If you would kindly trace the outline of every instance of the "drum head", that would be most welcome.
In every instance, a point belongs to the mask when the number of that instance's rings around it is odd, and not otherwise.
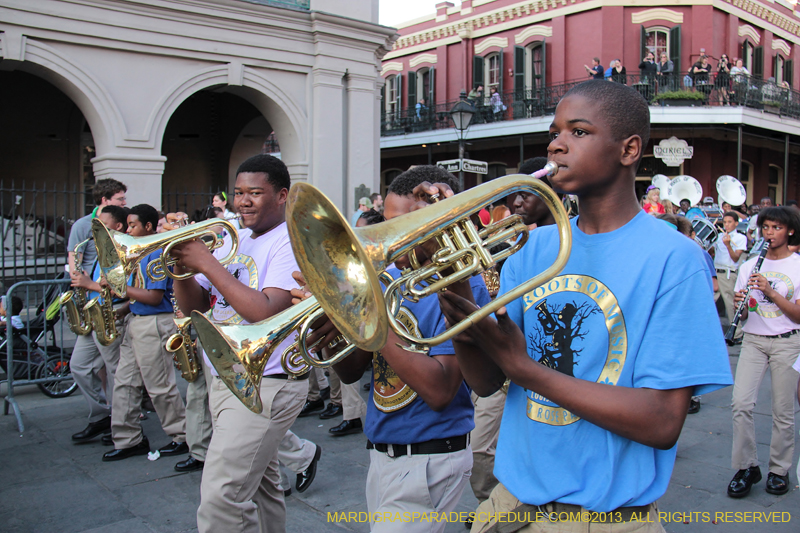
[[[690,220],[701,219],[707,219],[706,215],[703,210],[698,207],[694,207],[689,209],[686,214],[686,218]]]

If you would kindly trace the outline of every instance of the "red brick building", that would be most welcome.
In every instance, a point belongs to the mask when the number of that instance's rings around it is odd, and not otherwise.
[[[437,3],[436,12],[401,26],[399,38],[381,63],[383,80],[381,158],[382,185],[410,165],[457,158],[456,133],[447,113],[462,93],[481,85],[486,89],[481,98],[471,98],[478,112],[466,135],[468,158],[490,162],[489,175],[467,174],[467,186],[516,170],[521,160],[546,153],[548,127],[559,98],[575,83],[588,79],[586,68],[596,56],[605,70],[617,58],[628,71],[624,81],[652,100],[651,117],[653,138],[639,172],[638,188],[645,189],[654,173],[692,175],[703,185],[704,195],[717,197],[713,185],[720,174],[736,175],[746,186],[749,204],[768,194],[778,201],[798,197],[800,141],[800,74],[792,67],[800,46],[800,19],[794,4],[781,0],[690,1],[681,3],[646,0],[630,5],[612,0],[515,1],[511,0],[464,0],[459,7],[450,2]],[[694,147],[694,156],[672,168],[652,156],[654,144],[674,136]],[[676,73],[670,77],[640,74],[639,65],[647,52],[666,53]],[[722,56],[742,58],[751,76],[744,78],[716,77],[718,62]],[[711,74],[688,85],[683,77],[704,52],[708,56]],[[658,97],[676,89],[696,93],[694,107],[682,107]],[[488,97],[496,89],[502,104]]]

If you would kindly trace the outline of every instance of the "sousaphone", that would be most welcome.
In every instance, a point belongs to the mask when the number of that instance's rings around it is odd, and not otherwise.
[[[680,175],[671,180],[667,188],[666,197],[675,205],[679,205],[681,200],[688,199],[691,206],[697,205],[702,199],[703,195],[703,191],[701,186],[697,180],[691,176],[685,175]]]
[[[742,183],[731,175],[721,175],[716,182],[716,187],[718,194],[719,205],[721,206],[724,201],[734,207],[742,205],[746,202],[746,191]]]

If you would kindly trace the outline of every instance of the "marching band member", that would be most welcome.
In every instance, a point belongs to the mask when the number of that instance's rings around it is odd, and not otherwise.
[[[173,308],[171,303],[172,283],[171,277],[157,282],[152,280],[146,274],[147,265],[162,254],[160,249],[142,260],[132,278],[138,274],[141,284],[132,279],[127,290],[131,315],[120,348],[120,357],[115,378],[111,430],[115,450],[103,454],[103,461],[117,461],[136,455],[145,455],[150,452],[149,442],[142,430],[140,418],[143,387],[147,390],[166,434],[172,438],[171,443],[159,449],[160,454],[166,456],[187,453],[188,448],[185,442],[185,407],[177,387],[172,357],[165,347],[166,341],[177,330],[173,321]],[[127,221],[128,225],[127,233],[135,238],[155,234],[159,214],[152,206],[141,204],[131,208]]]
[[[736,283],[737,272],[744,259],[743,255],[747,247],[747,238],[736,230],[739,220],[738,214],[732,210],[723,214],[723,225],[724,233],[717,238],[713,246],[714,254],[714,264],[718,277],[719,290],[724,302],[726,312],[729,320],[733,320],[735,310],[734,303],[734,287]],[[741,327],[738,327],[734,339],[740,341]]]
[[[201,500],[197,515],[199,532],[284,531],[286,520],[284,497],[281,489],[277,453],[279,445],[301,409],[307,392],[307,384],[282,373],[279,357],[273,357],[266,366],[260,388],[264,412],[256,414],[246,408],[217,376],[208,359],[205,365],[214,376],[209,395],[214,424],[214,430],[206,457],[201,484]],[[285,223],[285,203],[291,182],[287,167],[278,159],[268,155],[257,155],[243,162],[237,170],[234,203],[244,229],[239,232],[240,245],[235,260],[223,267],[202,242],[192,241],[175,246],[176,273],[187,269],[201,274],[192,278],[174,282],[178,305],[186,313],[211,311],[212,320],[243,324],[261,321],[291,306],[290,288],[297,287],[290,274],[297,269]],[[278,354],[292,342],[288,338]],[[224,247],[215,253],[224,253]]]
[[[372,518],[383,513],[393,516],[398,512],[442,513],[452,511],[458,503],[471,471],[473,460],[467,436],[473,428],[473,407],[450,342],[432,347],[429,354],[407,351],[398,345],[400,340],[390,329],[387,344],[378,352],[370,353],[359,350],[332,367],[344,383],[356,383],[368,367],[372,368],[372,401],[368,405],[364,431],[369,439],[370,463],[366,486],[367,506]],[[457,189],[457,179],[439,167],[423,165],[414,167],[395,178],[390,185],[384,204],[384,216],[388,220],[420,207],[412,191],[420,184],[428,180],[447,182],[451,188]],[[403,302],[398,315],[400,321],[417,335],[431,337],[444,331],[446,326],[436,299],[424,298],[418,302]],[[371,532],[406,531],[443,531],[446,523],[371,521]],[[308,338],[311,343],[324,334],[323,345],[339,343],[338,332],[328,322]],[[474,276],[470,282],[476,300],[483,304],[490,300],[481,276]],[[387,272],[395,278],[400,269],[411,265],[405,255]],[[426,255],[422,245],[415,250],[422,263]],[[298,289],[292,292],[296,297],[307,297],[311,294]]]
[[[666,491],[676,456],[676,445],[692,395],[727,385],[731,383],[727,354],[722,336],[708,334],[720,328],[713,306],[711,284],[699,248],[640,209],[634,190],[635,173],[650,134],[648,103],[632,88],[602,81],[588,81],[573,88],[560,100],[550,131],[549,158],[560,168],[552,180],[555,190],[579,196],[582,214],[571,221],[572,243],[570,259],[560,275],[473,326],[453,341],[466,380],[480,396],[489,396],[511,378],[496,455],[495,474],[500,483],[477,511],[473,532],[496,531],[498,513],[528,510],[532,524],[520,524],[519,531],[590,531],[597,526],[586,510],[601,513],[595,521],[624,524],[625,531],[663,531],[654,502]],[[501,295],[551,265],[559,249],[558,231],[553,226],[534,231],[523,249],[506,260],[501,275]],[[448,323],[456,323],[477,308],[465,283],[452,285],[438,296]],[[677,337],[692,348],[665,354],[661,349]],[[580,521],[561,523],[565,516],[580,516]],[[447,193],[445,186],[428,187],[431,192]],[[692,321],[676,319],[690,314]]]
[[[766,207],[758,213],[758,226],[769,247],[759,273],[753,273],[756,257],[745,262],[740,269],[736,285],[735,305],[739,306],[746,296],[745,288],[749,286],[752,290],[742,316],[746,321],[743,327],[744,337],[735,376],[732,405],[733,425],[732,467],[738,470],[729,484],[727,492],[730,497],[741,498],[749,493],[752,485],[762,479],[757,454],[753,413],[760,385],[766,370],[770,371],[772,387],[772,433],[770,449],[769,472],[766,487],[767,493],[783,495],[790,489],[788,473],[792,463],[794,448],[794,400],[799,374],[792,367],[800,352],[800,307],[797,303],[797,289],[800,284],[800,257],[789,249],[789,245],[800,245],[800,216],[795,209],[784,207]]]
[[[90,334],[77,336],[70,362],[70,371],[89,405],[89,423],[84,430],[72,435],[72,442],[77,443],[86,442],[111,431],[111,409],[113,397],[115,375],[120,357],[120,345],[124,336],[126,323],[120,318],[127,313],[127,309],[118,313],[119,319],[116,326],[119,337],[106,347],[97,340],[97,335],[94,331]],[[90,277],[87,272],[73,270],[71,274],[72,286],[87,290],[87,301],[99,295],[101,274],[98,264],[94,262]],[[104,206],[96,213],[96,217],[109,229],[125,232],[127,228],[127,210],[123,207],[109,204]],[[105,393],[104,390],[100,370],[105,368]]]

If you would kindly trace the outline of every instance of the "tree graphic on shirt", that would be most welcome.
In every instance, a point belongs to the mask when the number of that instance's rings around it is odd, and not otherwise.
[[[583,340],[589,332],[584,328],[586,319],[592,315],[601,311],[594,303],[585,302],[581,304],[573,302],[565,304],[559,309],[558,304],[548,305],[545,299],[534,308],[539,311],[537,319],[541,328],[536,328],[528,336],[529,350],[541,364],[570,376],[574,376],[573,368],[579,364],[577,360],[583,350],[573,348],[573,342],[577,340]]]

